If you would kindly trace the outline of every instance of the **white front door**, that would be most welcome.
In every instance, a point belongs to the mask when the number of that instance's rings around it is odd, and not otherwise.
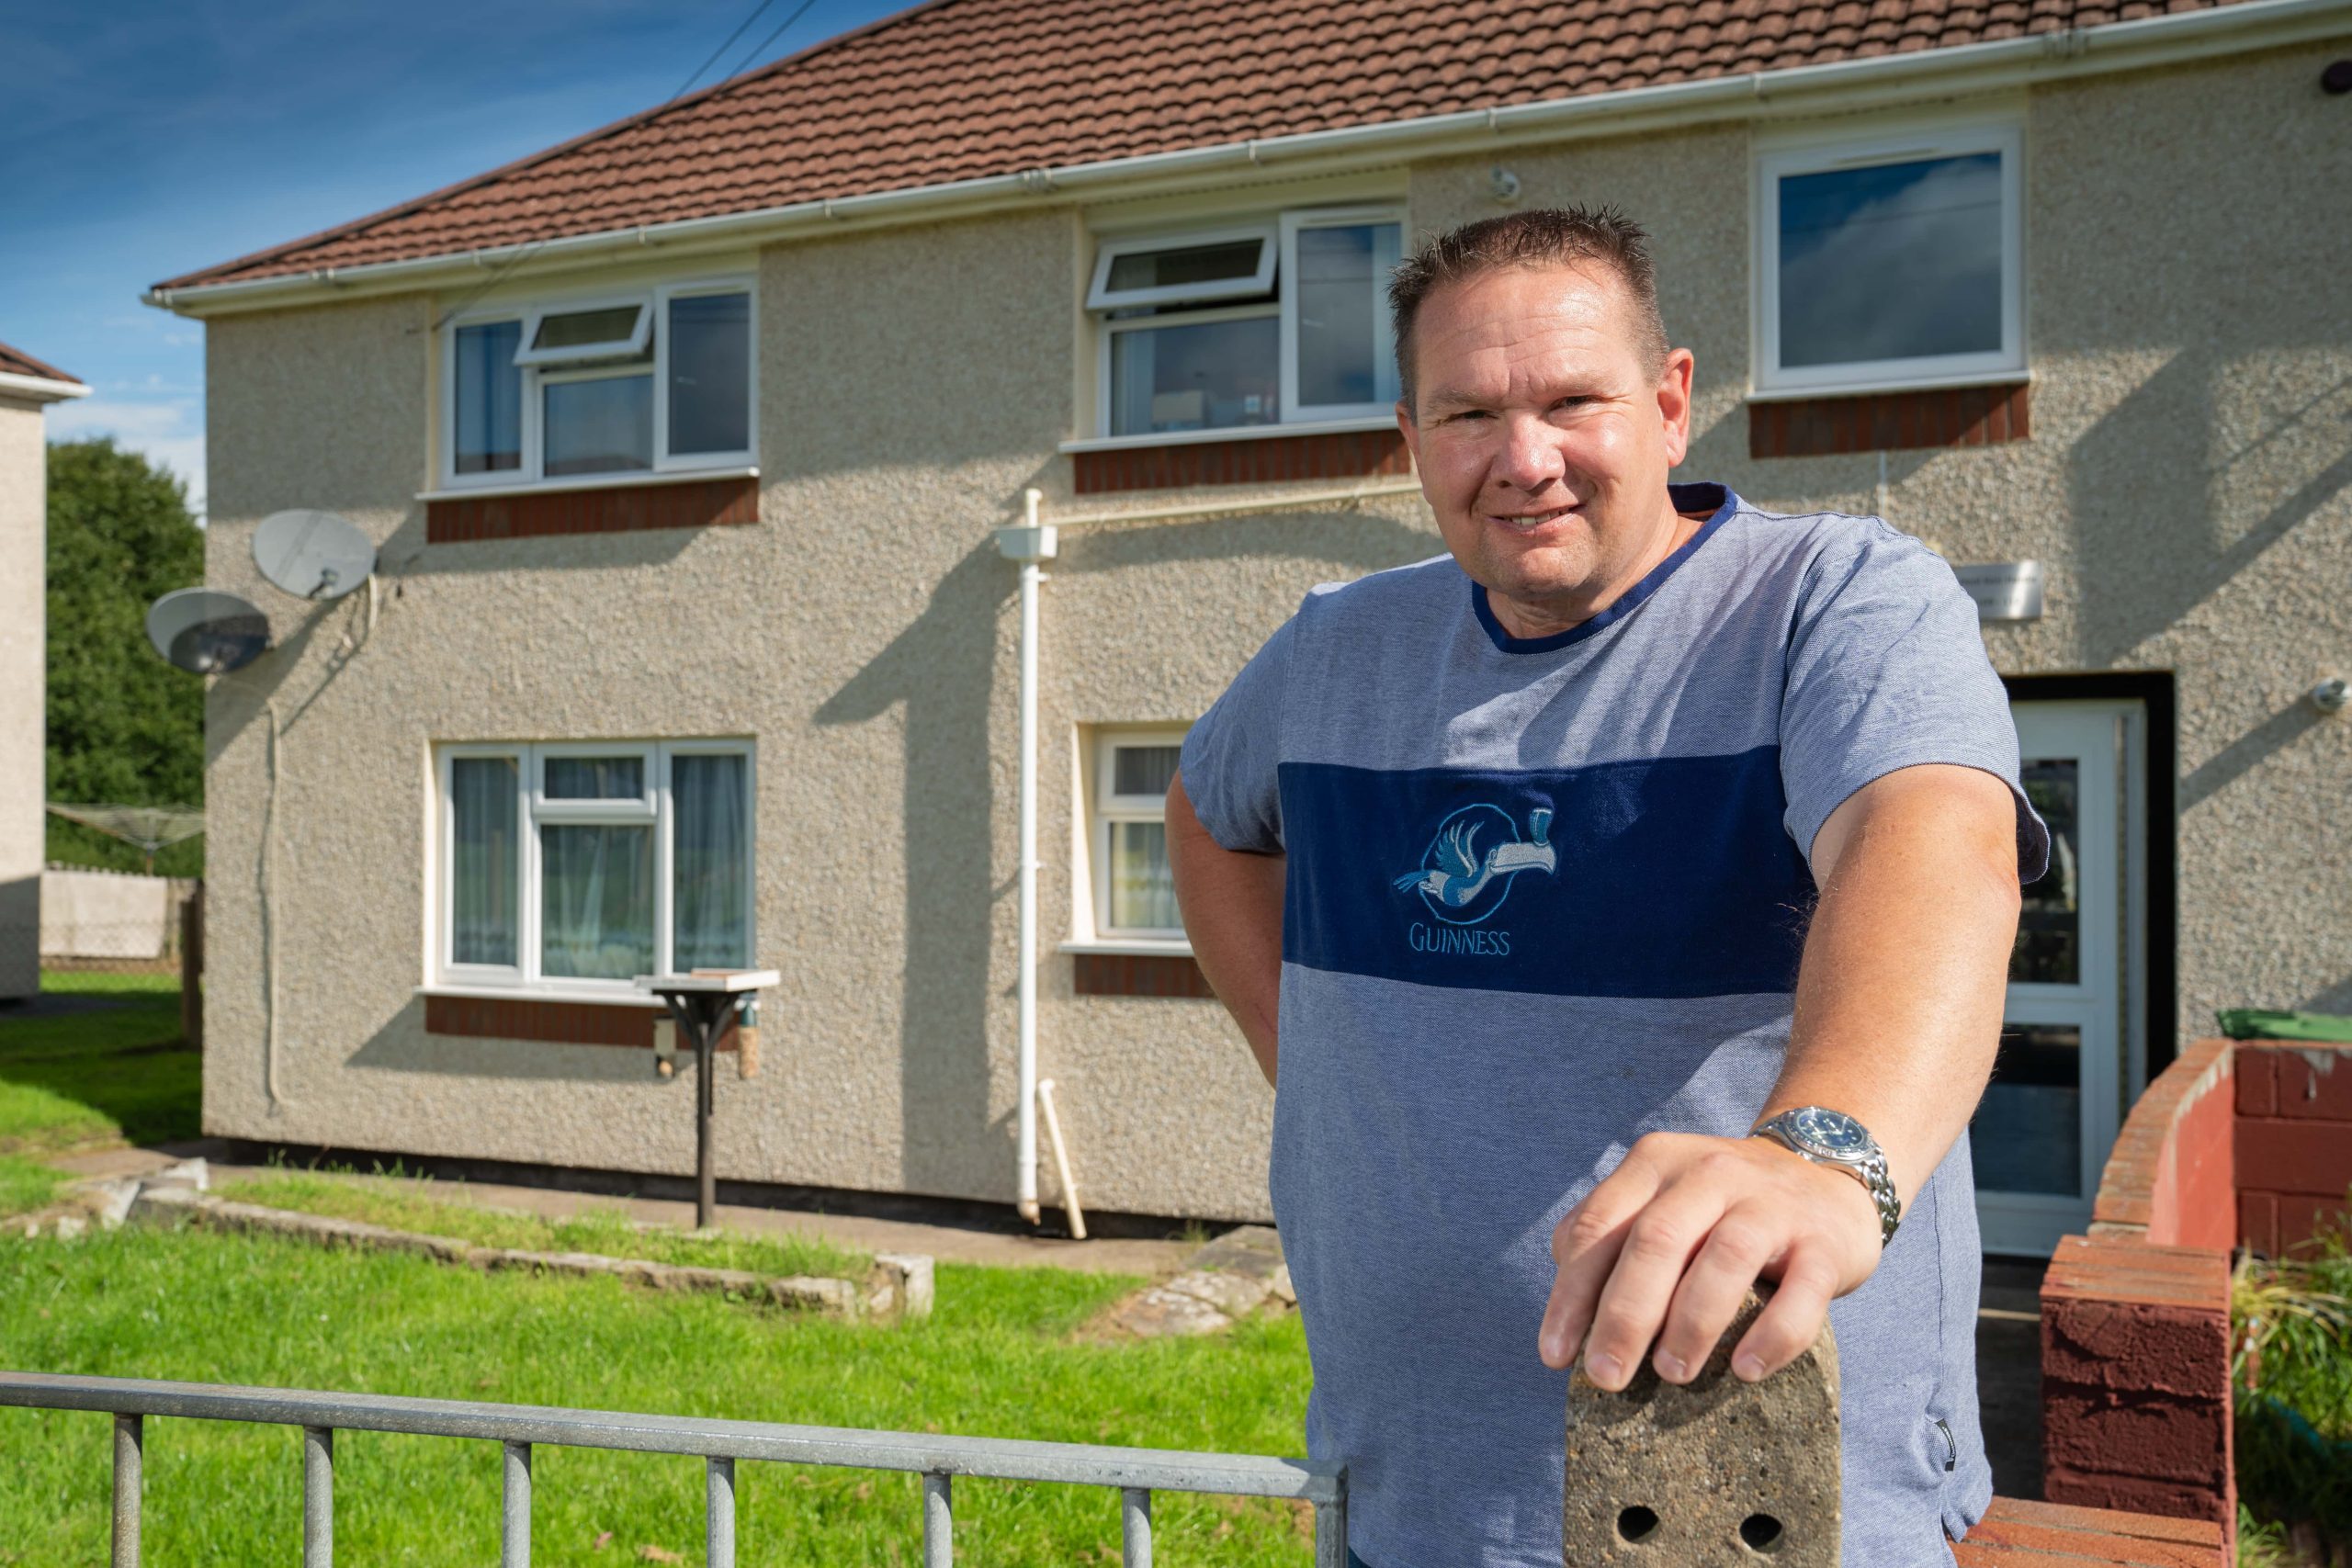
[[[2021,702],[2014,706],[2026,793],[2050,828],[2053,841],[2049,873],[2026,890],[2019,932],[2011,961],[2004,1031],[1993,1077],[1970,1129],[1984,1247],[1987,1252],[2047,1257],[2063,1235],[2086,1232],[2100,1173],[2119,1130],[2122,1108],[2144,1070],[2137,980],[2139,942],[2135,865],[2143,708],[2137,702]]]

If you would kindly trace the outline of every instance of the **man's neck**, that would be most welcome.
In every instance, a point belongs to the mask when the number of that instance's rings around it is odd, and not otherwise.
[[[1570,630],[1603,612],[1693,536],[1713,513],[1708,510],[1688,513],[1675,511],[1670,499],[1666,502],[1653,544],[1605,587],[1543,599],[1519,599],[1487,590],[1487,604],[1508,636],[1523,640],[1553,636]]]

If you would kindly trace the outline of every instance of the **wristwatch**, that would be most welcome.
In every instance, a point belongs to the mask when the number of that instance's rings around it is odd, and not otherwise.
[[[1819,1106],[1804,1106],[1777,1114],[1752,1130],[1751,1136],[1769,1137],[1810,1161],[1846,1171],[1865,1186],[1880,1215],[1883,1248],[1897,1231],[1902,1212],[1881,1147],[1860,1122],[1843,1112]]]

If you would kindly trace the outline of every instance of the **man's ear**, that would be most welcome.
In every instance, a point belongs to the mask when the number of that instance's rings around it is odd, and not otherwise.
[[[1416,470],[1419,468],[1419,433],[1410,404],[1407,398],[1400,397],[1395,407],[1398,427],[1413,460]]]
[[[1690,433],[1691,401],[1695,360],[1690,350],[1679,348],[1668,352],[1656,389],[1663,425],[1664,444],[1668,468],[1680,465],[1687,456]]]

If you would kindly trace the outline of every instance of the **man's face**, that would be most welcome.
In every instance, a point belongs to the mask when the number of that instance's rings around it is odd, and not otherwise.
[[[1667,474],[1687,451],[1691,358],[1676,349],[1659,372],[1648,364],[1624,286],[1606,267],[1559,266],[1498,269],[1435,290],[1423,300],[1414,328],[1414,410],[1399,405],[1400,424],[1448,548],[1467,575],[1505,599],[1583,618],[1615,598],[1661,556],[1677,523],[1666,490]]]

